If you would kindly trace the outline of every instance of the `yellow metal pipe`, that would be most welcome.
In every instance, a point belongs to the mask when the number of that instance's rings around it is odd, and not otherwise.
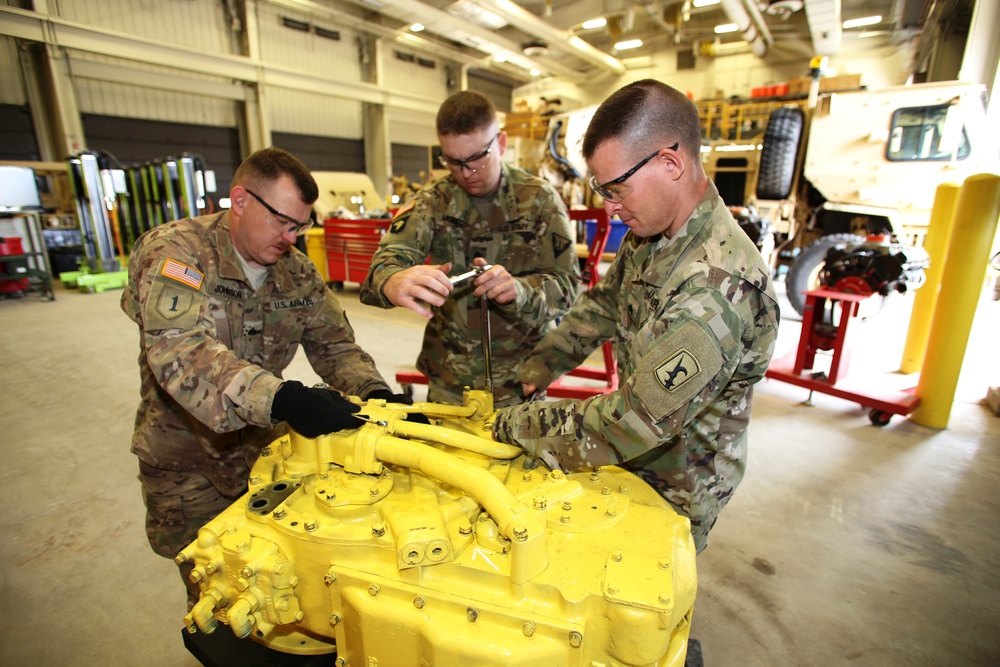
[[[961,368],[979,297],[992,243],[1000,216],[1000,176],[992,174],[977,174],[966,179],[961,188],[954,217],[955,221],[941,278],[941,285],[928,340],[928,354],[922,369],[917,389],[920,403],[910,417],[914,422],[932,428],[946,428],[948,423]]]
[[[375,457],[381,461],[414,469],[467,493],[480,503],[499,526],[501,533],[511,541],[511,581],[516,584],[526,582],[543,571],[547,565],[545,526],[537,512],[524,505],[500,480],[487,470],[426,445],[382,434],[375,445]]]
[[[396,420],[389,424],[390,432],[406,437],[422,439],[481,454],[491,458],[512,460],[524,452],[520,447],[497,442],[493,440],[451,429],[407,421]]]
[[[924,361],[931,324],[937,302],[942,271],[952,231],[960,189],[960,185],[956,183],[942,183],[937,188],[927,232],[923,246],[928,253],[930,264],[925,273],[926,281],[916,292],[899,371],[906,374],[918,372]]]

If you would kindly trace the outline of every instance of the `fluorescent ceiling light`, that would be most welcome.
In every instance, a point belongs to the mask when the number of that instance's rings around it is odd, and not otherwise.
[[[413,32],[419,32],[423,31],[425,27],[423,24],[419,23],[414,23],[410,26],[409,30]]]
[[[493,54],[494,61],[500,63],[507,62],[508,59],[507,54],[500,52]]]
[[[626,50],[641,47],[643,44],[642,40],[638,39],[632,39],[619,42],[614,45],[614,49],[618,51]]]
[[[508,25],[507,21],[499,15],[484,9],[473,3],[467,0],[460,0],[446,7],[445,11],[453,16],[463,19],[490,30],[497,30]]]
[[[842,25],[844,29],[848,29],[878,24],[882,21],[882,16],[877,15],[875,16],[871,16],[844,21]]]
[[[739,28],[738,23],[729,23],[715,26],[714,31],[717,34],[722,34],[736,32]]]
[[[719,4],[722,0],[693,0],[692,5],[693,7],[698,8]]]
[[[531,76],[535,77],[539,76],[541,72],[538,69],[534,68],[529,71],[529,72]]]
[[[590,30],[604,27],[608,24],[606,18],[600,17],[583,22],[581,26],[582,30]]]

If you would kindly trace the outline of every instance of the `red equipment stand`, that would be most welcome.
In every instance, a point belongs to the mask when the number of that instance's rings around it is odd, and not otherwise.
[[[849,324],[859,313],[860,304],[870,296],[825,290],[805,291],[806,302],[799,342],[794,354],[789,354],[771,364],[764,376],[783,381],[814,391],[856,402],[870,409],[869,419],[876,426],[886,426],[893,415],[907,415],[915,409],[919,401],[912,388],[905,391],[873,391],[869,388],[852,387],[846,380],[850,360],[851,342],[848,337]],[[819,350],[832,350],[831,366],[828,372],[813,372],[816,355]],[[839,310],[839,322],[832,321]]]
[[[587,379],[603,381],[603,386],[566,385],[561,377],[547,389],[547,396],[555,398],[585,398],[599,394],[604,394],[617,390],[618,385],[617,362],[610,340],[602,345],[604,369],[588,366],[581,366],[566,375]],[[610,230],[609,218],[604,209],[569,210],[570,220],[581,221],[595,220],[596,229],[588,249],[588,254],[581,275],[581,280],[589,289],[599,281],[599,264],[606,246]],[[428,384],[428,378],[420,371],[399,371],[395,376],[405,393],[412,395],[412,384]]]
[[[587,386],[566,384],[565,377],[559,379],[548,387],[547,396],[554,398],[570,398],[581,399],[600,394],[605,394],[618,390],[617,362],[611,341],[607,341],[602,344],[604,367],[600,368],[583,365],[569,372],[567,376],[603,381],[605,386]],[[595,231],[581,275],[581,280],[588,289],[596,285],[599,280],[599,266],[610,232],[610,223],[608,215],[604,209],[569,210],[570,219],[578,221],[595,220]]]
[[[335,287],[342,288],[344,282],[362,283],[366,278],[372,258],[382,237],[392,224],[392,219],[359,219],[353,220],[329,218],[324,221],[325,242],[327,257],[329,280]]]

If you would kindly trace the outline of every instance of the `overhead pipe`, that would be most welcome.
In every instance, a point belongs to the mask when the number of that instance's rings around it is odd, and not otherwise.
[[[732,43],[723,44],[717,41],[699,40],[694,43],[693,50],[696,55],[713,58],[727,56],[743,54],[751,52],[751,48],[748,44]]]
[[[752,52],[759,57],[763,57],[767,54],[769,47],[773,43],[773,39],[759,11],[754,7],[754,11],[747,11],[747,0],[722,0],[721,4],[725,12],[731,21],[737,24],[740,33],[745,41],[749,44]],[[751,5],[753,0],[749,0]]]
[[[472,0],[473,3],[502,17],[519,29],[543,40],[552,47],[574,55],[602,69],[611,71],[619,76],[625,74],[626,68],[621,61],[591,45],[570,31],[557,29],[510,0]]]

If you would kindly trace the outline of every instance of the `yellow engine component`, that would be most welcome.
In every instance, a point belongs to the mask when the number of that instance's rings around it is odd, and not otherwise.
[[[467,390],[463,406],[426,403],[404,406],[369,400],[360,410],[368,422],[362,428],[309,439],[292,432],[264,449],[251,474],[249,492],[199,531],[198,538],[177,556],[178,562],[191,562],[203,596],[184,620],[190,631],[214,632],[219,623],[272,649],[295,654],[335,654],[338,666],[476,665],[657,666],[683,665],[696,589],[695,556],[688,520],[676,514],[653,489],[633,474],[612,466],[571,474],[546,469],[516,448],[491,439],[492,395]],[[431,426],[404,420],[408,412],[421,412],[432,420]]]

